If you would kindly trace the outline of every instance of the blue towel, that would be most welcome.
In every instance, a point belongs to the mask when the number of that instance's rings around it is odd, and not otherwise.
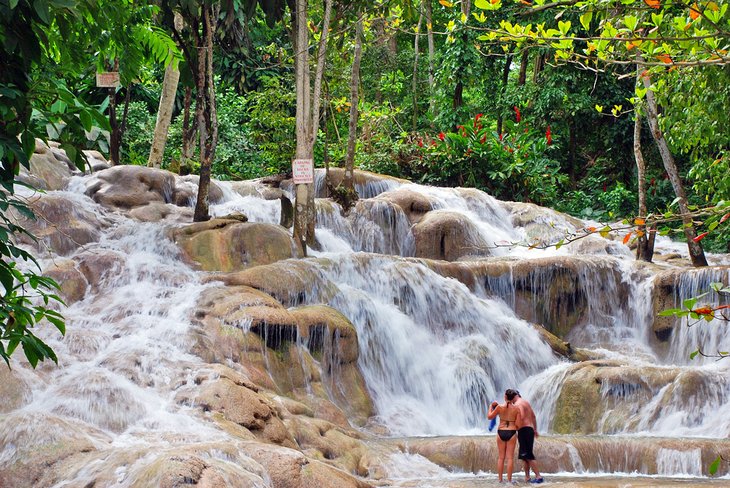
[[[489,427],[489,431],[491,432],[495,427],[497,423],[497,419],[495,416],[494,418],[490,420]]]

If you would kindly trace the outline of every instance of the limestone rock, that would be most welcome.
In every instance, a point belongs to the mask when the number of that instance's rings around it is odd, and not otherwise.
[[[35,242],[26,236],[19,235],[19,241],[35,246],[40,252],[51,250],[62,257],[73,253],[81,247],[92,242],[96,242],[100,237],[100,231],[110,224],[102,217],[80,205],[72,199],[62,194],[44,194],[30,199],[30,206],[36,216],[36,220],[22,220],[21,224],[39,240]]]
[[[243,385],[239,385],[227,378],[220,378],[216,380],[204,382],[201,386],[199,395],[193,399],[194,404],[207,412],[221,413],[225,419],[246,428],[263,440],[295,448],[295,443],[282,423],[264,397]]]
[[[187,185],[180,185],[176,188],[175,203],[180,206],[195,206],[195,201],[197,198],[197,188],[199,180],[199,176],[195,175],[187,175],[179,178],[181,181],[191,183],[195,186]],[[223,192],[217,184],[213,181],[211,181],[209,187],[209,193],[208,198],[210,203],[213,204],[219,203],[224,200],[224,196]],[[192,201],[192,205],[188,203]]]
[[[60,294],[68,306],[69,305],[81,300],[85,297],[88,287],[88,282],[86,278],[78,268],[76,262],[70,259],[60,259],[54,261],[53,265],[43,271],[44,275],[54,279],[60,286]]]
[[[170,203],[174,201],[175,185],[175,176],[167,171],[140,166],[121,165],[97,172],[94,177],[87,182],[86,194],[98,203],[106,207],[128,209],[145,205],[151,202],[157,202]]]
[[[478,230],[470,220],[464,215],[452,211],[435,210],[427,213],[412,229],[415,242],[415,256],[424,258],[454,261],[467,256],[489,255],[487,244],[479,234]]]
[[[228,285],[244,285],[267,293],[286,306],[295,306],[301,304],[309,294],[310,300],[316,297],[318,301],[324,303],[337,293],[337,289],[331,283],[323,282],[311,259],[309,260],[299,260],[282,262],[252,267],[242,271],[224,274],[217,274],[208,278],[212,281],[220,281]],[[323,261],[318,261],[323,265]]]
[[[0,367],[0,396],[3,400],[0,404],[0,414],[6,414],[27,404],[32,400],[32,393],[29,385],[23,378],[21,374],[17,371],[12,370],[3,364]]]
[[[433,209],[432,203],[425,195],[406,188],[399,188],[394,190],[382,193],[373,200],[379,200],[389,202],[398,206],[405,212],[411,224],[417,223],[422,219],[425,214]]]
[[[58,190],[63,189],[70,178],[74,167],[61,151],[54,150],[48,146],[39,139],[36,139],[36,146],[33,154],[30,160],[30,166],[29,170],[22,167],[18,176],[18,180],[28,184],[38,189],[47,190]]]
[[[242,223],[239,219],[225,218],[217,218],[206,222],[198,223],[175,230],[173,238],[180,246],[188,260],[197,263],[202,270],[228,272],[240,270],[250,267],[267,264],[297,256],[296,248],[290,234],[281,226],[263,223]]]

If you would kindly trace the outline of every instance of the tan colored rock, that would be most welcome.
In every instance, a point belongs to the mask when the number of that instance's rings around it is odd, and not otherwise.
[[[124,256],[115,251],[95,251],[81,253],[77,258],[78,263],[77,267],[81,272],[89,284],[92,291],[97,292],[109,281],[119,276],[119,272],[124,268],[126,260]]]
[[[418,223],[426,213],[431,211],[433,208],[432,202],[423,194],[404,188],[400,188],[380,194],[372,200],[389,202],[396,205],[402,209],[408,218],[411,224]]]
[[[196,205],[194,202],[197,197],[197,190],[190,192],[190,185],[177,185],[175,193],[175,203],[180,206],[191,206],[181,202],[187,202],[192,198],[193,202],[192,206]],[[223,192],[217,184],[211,180],[209,188],[209,193],[208,197],[211,204],[221,203],[224,199],[224,195]],[[199,176],[195,175],[187,175],[179,178],[182,181],[192,183],[197,188]]]
[[[309,460],[300,452],[267,445],[250,443],[242,447],[243,452],[265,467],[271,479],[272,486],[276,488],[368,488],[372,485],[345,472],[321,462]]]
[[[67,305],[80,301],[85,297],[89,284],[83,273],[79,270],[75,261],[70,259],[59,259],[54,261],[50,267],[44,270],[43,274],[55,280],[60,286],[60,295]]]
[[[191,401],[194,406],[201,408],[204,412],[220,413],[224,419],[244,427],[259,438],[266,441],[292,447],[296,446],[294,441],[277,415],[275,410],[266,398],[248,387],[246,383],[240,384],[228,377],[222,376],[216,379],[199,380],[201,385],[198,393],[192,398],[188,398],[184,395],[178,397],[177,401],[186,403]]]
[[[243,223],[238,220],[222,218],[191,225],[174,231],[174,239],[182,249],[187,259],[198,264],[201,269],[208,271],[219,271],[228,272],[240,270],[250,267],[267,264],[297,256],[296,247],[287,230],[277,225],[262,223]]]
[[[173,205],[160,202],[152,202],[146,205],[134,208],[129,213],[130,217],[143,222],[158,222],[174,212],[174,207]]]
[[[465,216],[455,212],[440,210],[435,210],[427,213],[412,229],[415,245],[415,256],[423,258],[454,261],[467,256],[481,256],[490,255],[487,243],[483,240],[474,224]]]
[[[303,302],[306,294],[316,287],[320,302],[326,302],[339,291],[330,283],[322,281],[314,261],[310,259],[281,262],[253,267],[237,272],[213,275],[208,279],[212,281],[220,281],[228,285],[244,285],[265,292],[286,306],[296,306]],[[325,264],[326,260],[316,260],[320,264]]]
[[[2,402],[0,402],[0,414],[6,414],[27,404],[32,400],[32,393],[29,385],[17,371],[9,369],[6,365],[2,364],[0,367],[0,398],[2,398]]]
[[[323,305],[312,305],[291,310],[291,314],[298,325],[301,338],[306,343],[309,350],[315,355],[322,354],[324,362],[331,363],[334,359],[340,364],[352,363],[357,361],[359,354],[356,329],[348,319],[342,313],[331,307]]]
[[[95,177],[87,182],[86,194],[98,203],[106,207],[129,209],[145,205],[151,202],[170,203],[174,201],[175,183],[175,175],[167,171],[140,166],[120,165],[95,173]]]
[[[70,255],[80,248],[87,244],[98,241],[101,235],[100,231],[109,226],[108,222],[98,215],[79,206],[78,203],[61,194],[40,194],[29,199],[30,207],[36,216],[35,220],[22,219],[19,223],[38,239],[37,243],[26,236],[18,235],[20,241],[36,247],[41,252],[51,251],[62,256]]]
[[[353,173],[353,182],[356,190],[360,198],[371,198],[400,185],[408,183],[408,181],[394,177],[356,169]],[[322,183],[316,185],[316,198],[323,198],[328,196],[324,184],[324,176],[325,170],[316,168],[315,172],[317,181]],[[341,184],[344,177],[344,168],[330,168],[330,182],[335,187]],[[282,182],[283,189],[289,187]]]
[[[73,164],[66,158],[64,153],[58,155],[54,154],[54,151],[39,139],[36,139],[36,146],[30,161],[30,169],[22,168],[18,176],[18,180],[28,184],[38,189],[47,190],[58,190],[63,189],[72,175]]]
[[[18,488],[35,488],[39,486],[52,486],[56,483],[44,481],[48,477],[53,478],[53,472],[62,469],[67,460],[80,453],[96,451],[93,438],[109,440],[106,436],[78,422],[68,419],[64,419],[51,415],[35,413],[11,413],[0,418],[0,446],[15,446],[12,450],[6,453],[0,473],[0,486]]]

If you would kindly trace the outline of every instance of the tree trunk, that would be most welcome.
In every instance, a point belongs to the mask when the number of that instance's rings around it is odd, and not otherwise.
[[[526,82],[527,71],[529,60],[529,53],[527,49],[522,52],[520,68],[518,79],[518,86],[523,86]]]
[[[645,163],[641,148],[641,117],[637,107],[635,107],[635,118],[633,148],[637,168],[638,184],[638,217],[645,220],[648,213],[646,199],[646,190]],[[653,257],[653,247],[655,232],[648,234],[646,225],[639,225],[638,228],[639,233],[637,249],[636,251],[637,259],[642,260],[647,262],[651,262]]]
[[[418,74],[419,50],[420,31],[424,15],[422,9],[421,11],[415,32],[414,49],[414,60],[412,84],[413,106],[412,129],[414,133],[417,130],[418,116]]]
[[[509,54],[505,59],[505,64],[503,69],[502,76],[501,94],[505,93],[508,83],[510,70],[513,58],[513,54]],[[497,119],[497,133],[498,135],[502,134],[503,124],[503,117],[501,109]]]
[[[188,161],[192,159],[194,151],[194,146],[193,142],[197,131],[197,125],[194,119],[191,124],[190,115],[190,109],[192,102],[192,88],[188,86],[185,89],[185,93],[183,114],[182,137],[182,142],[180,168],[179,174],[187,174]]]
[[[435,49],[432,21],[432,4],[431,0],[424,0],[427,34],[428,43],[429,75],[429,114],[432,118],[436,115],[435,98],[434,94],[435,92],[434,77],[435,71],[434,67]]]
[[[322,88],[324,73],[326,62],[327,45],[330,22],[332,11],[332,0],[325,0],[325,7],[322,30],[318,47],[317,62],[312,99],[312,121],[308,130],[311,149],[311,153],[313,154],[319,127]]]
[[[160,168],[171,121],[180,73],[173,61],[166,68],[162,88],[153,140],[150,153],[148,160],[148,167]]]
[[[307,16],[308,0],[296,0],[295,25],[295,41],[294,45],[295,55],[296,99],[296,140],[295,159],[311,159],[312,153],[308,138],[308,127],[311,122],[309,111],[309,92],[308,39]],[[309,236],[309,221],[314,219],[314,208],[309,205],[309,195],[312,190],[311,184],[297,184],[295,191],[295,203],[293,236],[303,255],[306,255],[306,247],[308,242],[313,241]]]
[[[347,149],[343,184],[348,191],[352,200],[356,200],[356,194],[354,190],[353,178],[354,166],[355,148],[357,136],[357,128],[358,116],[360,65],[361,61],[362,49],[363,22],[362,15],[358,12],[359,17],[356,25],[354,54],[352,67],[351,84],[351,102],[349,118],[349,128]],[[351,198],[348,198],[347,202],[351,202]]]
[[[108,88],[109,104],[109,121],[111,130],[110,137],[110,161],[111,165],[116,165],[120,164],[121,140],[121,133],[120,126],[117,120],[116,113],[117,87]],[[118,72],[119,66],[118,59],[115,58],[113,70]]]
[[[686,237],[690,256],[693,266],[698,267],[708,265],[701,243],[694,241],[696,234],[684,189],[673,157],[667,143],[659,126],[657,105],[651,87],[651,82],[648,76],[643,76],[643,83],[646,89],[647,113],[647,118],[651,132],[659,150],[664,165],[677,197],[682,219],[684,233]]]
[[[198,91],[196,105],[196,109],[200,139],[200,170],[199,185],[196,205],[194,213],[194,222],[209,220],[209,190],[211,174],[211,168],[217,142],[217,116],[215,102],[215,89],[213,83],[213,33],[218,9],[210,5],[203,5],[203,32],[200,49],[198,49],[198,70],[196,80]]]

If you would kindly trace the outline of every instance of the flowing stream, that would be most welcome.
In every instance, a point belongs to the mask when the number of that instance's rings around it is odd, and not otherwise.
[[[310,250],[318,279],[336,286],[335,294],[308,293],[304,304],[326,303],[342,312],[357,328],[360,352],[359,365],[375,405],[377,420],[392,437],[486,436],[485,406],[509,387],[517,388],[535,407],[541,433],[551,435],[561,392],[574,372],[575,364],[557,356],[525,316],[536,322],[549,315],[550,283],[557,278],[549,266],[538,267],[520,282],[516,277],[520,263],[563,258],[577,264],[573,285],[586,305],[581,325],[572,329],[566,339],[621,371],[614,377],[604,377],[600,395],[605,407],[597,421],[599,438],[717,439],[730,437],[730,362],[698,357],[690,361],[689,354],[701,345],[709,352],[730,350],[730,328],[717,321],[678,328],[667,343],[658,347],[651,330],[653,274],[636,264],[626,246],[608,241],[601,253],[581,254],[570,245],[542,250],[507,243],[553,238],[576,230],[573,222],[555,213],[542,215],[544,226],[513,226],[509,207],[476,190],[434,188],[383,180],[357,188],[365,198],[346,218],[330,200],[317,200],[319,250]],[[201,360],[189,352],[189,333],[196,300],[204,290],[214,285],[181,261],[179,251],[166,232],[180,223],[172,219],[146,224],[105,209],[84,195],[88,177],[75,177],[66,191],[51,193],[73,201],[77,212],[89,212],[99,217],[101,238],[80,248],[74,256],[99,272],[83,299],[63,310],[69,326],[65,337],[42,334],[59,356],[59,368],[46,364],[33,371],[17,357],[11,362],[18,378],[29,386],[31,400],[0,416],[0,463],[14,463],[40,444],[52,444],[59,433],[72,431],[79,441],[99,449],[99,464],[123,450],[162,450],[175,445],[199,445],[226,438],[226,434],[207,425],[175,399],[180,390],[196,388],[191,372]],[[385,197],[402,189],[419,194],[431,203],[432,211],[456,214],[468,222],[469,239],[477,250],[468,265],[505,266],[509,273],[480,273],[472,287],[439,271],[429,262],[414,258],[416,241],[407,215]],[[394,456],[388,467],[394,485],[407,486],[419,477],[430,479],[431,486],[476,486],[479,476],[452,483],[453,475],[415,453]],[[707,460],[699,449],[666,449],[658,450],[653,467],[644,474],[681,477],[702,483]],[[279,223],[279,201],[237,194],[228,183],[220,183],[225,201],[210,208],[214,217],[242,211],[253,222]],[[707,272],[686,272],[674,298],[676,303],[703,292],[714,281],[730,282],[730,270],[715,267]],[[581,473],[632,472],[633,465],[602,464],[586,457],[579,441],[569,441],[573,458],[566,470]],[[117,470],[109,486],[129,486],[139,466],[132,462]],[[67,486],[82,486],[95,475],[94,464],[70,471]],[[221,464],[246,464],[245,455],[209,449],[210,458]],[[47,253],[41,261],[45,267],[62,259]],[[525,308],[525,289],[534,291],[532,307]],[[269,487],[264,473],[255,482]]]

